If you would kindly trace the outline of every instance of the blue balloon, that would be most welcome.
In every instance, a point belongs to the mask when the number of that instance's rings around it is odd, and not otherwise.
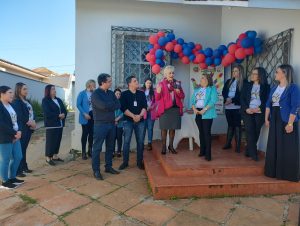
[[[159,67],[164,67],[165,66],[165,62],[163,60],[159,65],[161,66]]]
[[[221,58],[215,58],[214,60],[214,64],[217,66],[221,64],[222,60]]]
[[[225,56],[228,52],[227,48],[226,50],[223,51],[223,56]]]
[[[172,40],[168,37],[164,37],[165,44],[171,41]]]
[[[255,38],[254,42],[254,46],[257,47],[262,45],[262,40],[259,38]]]
[[[257,54],[261,53],[263,49],[262,50],[262,46],[257,46],[256,48],[255,46],[254,53]]]
[[[190,56],[192,53],[192,49],[189,47],[185,47],[183,50],[183,54],[186,56]]]
[[[207,48],[204,50],[204,54],[208,57],[211,57],[213,54],[213,50],[211,48]]]
[[[188,45],[191,49],[194,49],[195,45],[193,42],[189,42]]]
[[[216,49],[215,51],[214,49],[213,56],[218,58],[221,57],[223,53],[220,49]]]
[[[188,47],[187,43],[183,43],[182,46],[183,49],[187,47]]]
[[[211,57],[207,57],[205,60],[205,62],[209,67],[212,63],[213,65],[213,59]]]
[[[177,41],[178,44],[183,45],[184,43],[184,39],[180,38],[178,38]]]
[[[158,39],[158,43],[160,46],[164,46],[167,42],[165,37],[161,37]]]
[[[148,45],[148,50],[151,50],[154,46],[151,44]]]
[[[175,37],[174,33],[168,33],[167,36],[170,40],[171,41],[175,39]]]
[[[246,33],[249,38],[254,39],[256,38],[257,34],[257,32],[255,31],[248,31],[248,33]]]
[[[236,59],[236,63],[239,64],[240,64],[245,60],[243,59]]]
[[[248,37],[247,37],[245,38],[241,41],[242,48],[243,47],[244,48],[248,48],[254,45],[254,43],[253,39],[252,39]]]
[[[190,61],[194,61],[196,57],[194,54],[191,54],[189,57]]]
[[[206,54],[204,52],[204,50],[199,50],[198,52],[202,54]]]
[[[221,45],[217,48],[223,52],[223,51],[228,49],[227,48],[225,45]]]
[[[156,59],[155,63],[158,64],[162,64],[160,63],[164,60],[160,59]]]
[[[179,57],[177,53],[172,51],[171,54],[171,58],[175,59],[179,59],[177,58]]]
[[[155,57],[158,59],[162,58],[164,54],[163,50],[159,49],[157,49],[155,53]]]

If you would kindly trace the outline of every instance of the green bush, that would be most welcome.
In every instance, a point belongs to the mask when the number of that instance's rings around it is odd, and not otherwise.
[[[43,112],[41,103],[40,103],[36,100],[32,99],[34,100],[29,100],[32,106],[35,116],[35,121],[38,122],[43,120]]]

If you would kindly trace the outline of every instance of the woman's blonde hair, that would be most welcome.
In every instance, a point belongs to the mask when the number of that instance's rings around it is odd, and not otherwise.
[[[168,71],[170,71],[174,72],[175,71],[175,67],[171,65],[167,65],[164,69],[163,73],[165,78],[166,76]]]
[[[241,91],[242,87],[243,87],[244,79],[244,67],[241,65],[236,65],[232,67],[232,71],[235,69],[233,68],[237,68],[239,71],[239,79],[237,81],[239,91]]]
[[[89,88],[90,84],[92,83],[96,84],[96,81],[92,79],[91,79],[87,81],[86,84],[86,88]]]

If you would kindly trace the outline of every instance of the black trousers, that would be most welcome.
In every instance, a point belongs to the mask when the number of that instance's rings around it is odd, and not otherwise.
[[[82,134],[81,139],[82,149],[82,153],[86,153],[86,145],[88,140],[88,145],[89,149],[92,149],[93,143],[93,137],[94,125],[93,114],[91,110],[89,113],[89,114],[91,117],[90,121],[89,119],[88,122],[88,123],[84,125],[82,125]]]
[[[241,125],[241,116],[240,109],[225,109],[225,114],[227,122],[229,127],[240,127]]]
[[[120,153],[121,153],[123,140],[123,127],[117,127],[116,125],[116,136],[115,140],[117,141],[117,152]]]
[[[53,157],[54,154],[58,154],[61,142],[63,130],[63,128],[53,128],[51,129],[46,129],[46,149],[45,156],[48,157]]]
[[[247,144],[247,150],[250,157],[256,157],[257,153],[257,142],[259,138],[261,129],[264,123],[264,114],[262,113],[252,114],[248,114],[246,113],[242,115],[244,121],[246,134]]]
[[[28,164],[27,166],[26,156],[27,148],[29,144],[33,130],[31,130],[27,125],[22,132],[22,135],[20,140],[22,152],[22,158],[20,164],[18,168],[17,174],[19,174],[23,172],[24,170],[28,170]]]
[[[279,107],[273,107],[272,110],[267,147],[265,163],[265,175],[269,177],[286,180],[298,182],[300,178],[300,165],[299,142],[298,123],[293,124],[293,133],[285,133],[285,127],[287,123],[282,121]]]
[[[202,115],[196,115],[196,116],[195,120],[199,131],[200,147],[200,154],[206,155],[205,156],[205,158],[210,159],[211,159],[211,129],[213,121],[213,119],[202,119]]]

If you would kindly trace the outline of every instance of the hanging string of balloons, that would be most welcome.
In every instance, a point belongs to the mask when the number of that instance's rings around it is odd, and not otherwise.
[[[221,64],[226,67],[235,62],[240,63],[248,56],[258,54],[262,52],[263,41],[257,36],[257,32],[251,30],[240,34],[236,41],[237,42],[231,42],[227,45],[221,45],[217,48],[213,50],[213,49],[209,47],[204,49],[202,45],[198,43],[190,42],[187,43],[181,38],[176,39],[174,33],[167,33],[160,31],[156,34],[149,36],[149,43],[148,47],[149,51],[146,56],[146,60],[150,63],[153,73],[156,74],[160,73],[161,68],[165,66],[165,56],[168,51],[172,59],[180,59],[182,63],[187,64],[193,63],[194,64],[199,64],[201,69],[206,69],[208,66],[213,67],[221,65]]]

